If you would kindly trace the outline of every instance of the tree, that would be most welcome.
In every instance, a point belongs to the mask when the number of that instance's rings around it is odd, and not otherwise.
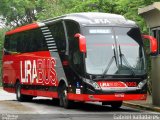
[[[0,29],[0,76],[1,78],[1,69],[2,63],[1,65],[2,59],[2,53],[3,43],[4,37],[6,30],[7,29],[1,28]],[[0,86],[2,85],[1,82],[2,83],[0,78]]]
[[[142,30],[146,32],[146,29],[145,24],[142,18],[137,14],[138,12],[138,8],[147,5],[151,4],[155,2],[160,0],[1,0],[0,3],[0,15],[2,15],[5,20],[6,25],[15,26],[19,26],[34,22],[34,21],[46,19],[51,18],[62,15],[68,13],[79,12],[98,11],[110,13],[114,13],[121,14],[128,18],[137,22],[138,24],[142,29]]]
[[[0,14],[4,17],[2,18],[6,19],[5,23],[8,27],[8,25],[12,27],[24,25],[29,23],[33,23],[32,22],[37,20],[36,15],[36,14],[42,10],[42,7],[40,3],[42,3],[42,0],[1,0],[0,3]]]
[[[75,11],[70,10],[75,7],[81,5],[77,3],[82,2],[84,1],[82,0],[42,0],[43,2],[43,10],[37,14],[37,16],[38,20],[42,20],[50,18],[52,18],[62,15],[73,12],[77,12]]]

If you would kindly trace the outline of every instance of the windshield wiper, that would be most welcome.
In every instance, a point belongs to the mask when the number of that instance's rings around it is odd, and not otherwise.
[[[132,67],[129,63],[124,55],[121,51],[121,48],[119,44],[119,53],[121,66],[122,66],[122,62],[124,59],[124,62],[129,70],[131,71],[133,76],[135,76],[135,73]]]
[[[129,63],[124,55],[121,51],[120,45],[119,44],[119,49],[120,63],[122,67],[122,64],[123,60],[126,66],[131,72],[134,77],[135,75],[135,73],[132,67]],[[115,46],[113,46],[113,49],[112,47],[114,55],[112,57],[107,66],[102,75],[104,78],[105,76],[113,62],[115,60],[117,68],[118,68],[118,70],[120,65],[118,64],[116,55]]]
[[[114,44],[112,47],[114,54],[111,59],[103,73],[102,76],[105,77],[105,75],[108,71],[110,67],[111,66],[113,61],[115,60],[116,64],[116,66],[118,66],[117,61],[115,49],[115,48]]]

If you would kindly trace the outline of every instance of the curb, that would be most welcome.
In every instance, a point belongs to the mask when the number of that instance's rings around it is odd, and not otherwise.
[[[145,105],[137,104],[130,102],[123,102],[123,105],[128,107],[137,108],[144,110],[148,110],[158,112],[160,112],[160,107],[153,106],[149,106]]]

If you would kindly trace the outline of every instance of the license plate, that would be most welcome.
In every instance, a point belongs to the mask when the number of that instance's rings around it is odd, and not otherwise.
[[[115,97],[122,97],[120,98],[124,97],[125,94],[123,93],[115,93]]]

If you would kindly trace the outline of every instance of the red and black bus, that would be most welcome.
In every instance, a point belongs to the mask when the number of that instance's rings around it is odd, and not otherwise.
[[[69,14],[52,19],[23,26],[7,32],[5,38],[3,54],[3,74],[2,72],[3,86],[4,90],[15,93],[18,101],[30,100],[34,97],[39,96],[50,97],[59,100],[61,106],[66,108],[70,107],[72,102],[77,101],[85,102],[86,101],[97,101],[102,102],[103,105],[109,104],[113,107],[118,108],[122,105],[122,101],[131,100],[145,100],[147,96],[147,82],[146,80],[147,76],[146,61],[142,37],[139,29],[135,22],[126,19],[120,15],[104,13],[96,13],[77,13]],[[156,40],[153,37],[145,35],[144,37],[149,39],[151,44],[151,53],[155,55],[157,48]]]

